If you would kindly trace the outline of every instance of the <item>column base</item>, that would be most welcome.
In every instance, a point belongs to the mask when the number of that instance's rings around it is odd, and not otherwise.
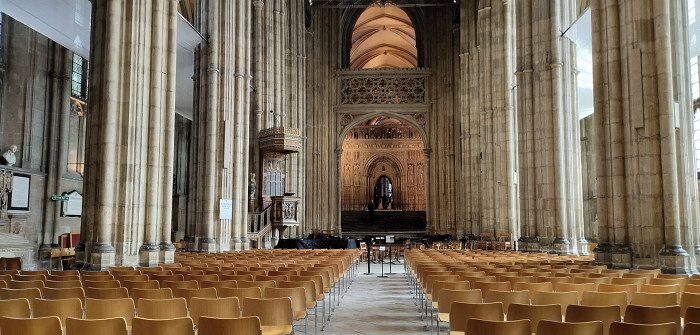
[[[213,238],[201,238],[199,241],[200,248],[199,249],[201,252],[214,253],[218,250],[217,249],[216,240]]]
[[[595,259],[595,265],[604,265],[608,267],[608,268],[612,268],[612,246],[609,244],[598,244],[593,251]]]
[[[96,270],[100,271],[104,270],[108,270],[110,266],[114,266],[115,262],[116,253],[114,248],[111,244],[107,243],[100,243],[102,244],[97,244],[92,248],[91,257],[91,262],[89,268],[91,270]]]
[[[147,244],[143,244],[139,249],[139,266],[146,267],[150,267],[157,266],[159,261],[159,255],[160,249],[157,243],[149,243]]]
[[[230,245],[232,248],[232,250],[239,251],[244,250],[243,247],[242,239],[239,237],[232,237],[230,241]]]
[[[659,267],[662,273],[671,274],[687,274],[691,273],[690,268],[690,258],[688,253],[681,247],[669,247],[665,246],[659,253]]]
[[[537,238],[535,237],[523,236],[518,239],[517,243],[519,252],[520,251],[527,252],[540,252],[540,244]]]
[[[584,238],[579,238],[578,241],[578,251],[579,255],[587,255],[591,254],[588,252],[588,241]]]
[[[84,243],[80,242],[74,249],[75,254],[74,255],[74,261],[70,269],[74,269],[81,270],[87,267],[88,266],[87,257],[87,253],[85,250],[86,248]],[[63,269],[66,270],[68,269]]]
[[[559,254],[572,254],[571,245],[570,241],[566,238],[558,237],[556,238],[555,238],[552,244],[552,252]]]
[[[245,236],[241,238],[242,250],[250,250],[251,248],[250,243],[250,239],[246,236]]]
[[[611,250],[611,264],[610,268],[615,269],[628,269],[632,267],[632,250],[628,246],[624,245],[614,245]]]
[[[171,264],[174,263],[174,257],[176,249],[174,245],[170,242],[161,242],[159,245],[159,263],[167,264]]]

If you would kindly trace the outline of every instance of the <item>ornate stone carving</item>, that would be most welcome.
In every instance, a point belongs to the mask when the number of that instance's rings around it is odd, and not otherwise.
[[[349,124],[354,118],[355,117],[351,114],[348,114],[344,113],[340,115],[340,122],[341,126],[345,126]]]
[[[427,121],[427,120],[426,116],[422,113],[416,113],[415,115],[414,113],[414,118],[418,124],[423,125],[425,125]]]
[[[4,219],[8,219],[8,199],[9,195],[12,191],[13,181],[13,176],[12,172],[8,171],[0,171],[0,220]]]
[[[376,76],[378,77],[354,78],[345,78],[341,79],[341,104],[410,104],[425,103],[425,78],[403,77],[394,77]]]
[[[261,130],[259,134],[260,136],[260,149],[264,151],[291,152],[296,152],[300,151],[302,146],[301,131],[299,128],[282,127],[274,127]]]

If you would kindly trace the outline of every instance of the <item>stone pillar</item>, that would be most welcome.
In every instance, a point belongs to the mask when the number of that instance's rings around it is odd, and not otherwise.
[[[199,61],[196,67],[195,94],[195,119],[193,145],[199,151],[192,160],[194,175],[203,177],[202,185],[196,189],[194,197],[201,200],[193,204],[195,214],[194,219],[198,228],[199,250],[207,252],[243,249],[247,232],[247,203],[250,108],[249,98],[250,88],[250,52],[251,46],[250,31],[251,7],[249,2],[214,0],[202,5],[198,22],[199,30],[209,37],[209,43],[198,48],[197,52]],[[220,219],[219,204],[222,199],[232,200],[232,219]]]
[[[88,239],[84,249],[89,253],[91,268],[104,269],[115,264],[153,264],[159,261],[158,228],[171,224],[170,216],[162,214],[171,210],[162,195],[172,196],[172,153],[168,154],[172,147],[173,122],[168,121],[174,117],[174,62],[176,43],[176,0],[133,3],[133,8],[126,8],[120,0],[93,2],[92,17],[90,88],[90,111],[87,116],[88,128],[84,185],[84,208],[81,225],[88,227]]]
[[[60,194],[63,190],[62,178],[66,170],[68,153],[66,144],[68,141],[71,103],[70,99],[71,91],[71,83],[69,74],[72,70],[72,53],[56,43],[51,43],[50,54],[50,59],[52,63],[49,75],[50,79],[49,83],[50,91],[48,109],[49,107],[48,138],[47,145],[49,146],[48,151],[47,174],[45,179],[44,206],[44,217],[42,230],[41,243],[39,250],[39,259],[45,269],[51,269],[51,250],[59,248],[56,238],[56,222],[61,212],[61,202],[51,201],[51,196]]]
[[[632,1],[626,0],[606,1],[596,0],[591,3],[592,10],[595,117],[597,144],[598,203],[601,244],[598,249],[597,260],[603,264],[611,263],[613,267],[659,268],[666,273],[687,273],[695,270],[695,255],[686,253],[698,244],[692,231],[697,224],[698,205],[693,158],[688,149],[692,147],[692,127],[691,98],[687,87],[688,67],[687,47],[682,43],[686,34],[685,20],[687,13],[685,2],[669,2],[661,0]]]

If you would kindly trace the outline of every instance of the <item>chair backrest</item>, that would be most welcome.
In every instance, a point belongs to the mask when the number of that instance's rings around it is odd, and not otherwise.
[[[291,299],[292,307],[295,316],[306,311],[306,295],[304,287],[290,287],[288,288],[270,287],[265,289],[265,293],[264,294],[265,298],[277,298],[288,297]]]
[[[18,318],[29,318],[31,315],[30,303],[28,299],[24,298],[14,299],[0,300],[0,315],[9,317]]]
[[[217,298],[217,292],[215,288],[199,288],[195,289],[185,288],[174,288],[173,291],[173,297],[180,297],[184,298],[189,306],[191,298],[195,297],[208,298]]]
[[[25,289],[36,288],[43,292],[43,291],[45,287],[44,281],[37,280],[27,281],[19,281],[13,280],[8,282],[7,283],[7,288],[12,289]]]
[[[579,301],[582,300],[583,292],[588,291],[596,291],[596,284],[592,283],[557,283],[555,286],[555,290],[558,292],[570,292],[574,291],[577,292],[577,297]]]
[[[128,290],[124,287],[110,288],[103,288],[87,287],[83,290],[85,290],[85,294],[86,298],[101,299],[111,299],[128,298],[129,296]]]
[[[634,278],[626,277],[624,278],[611,278],[610,283],[613,284],[632,284],[637,286],[637,289],[641,289],[641,285],[648,283],[646,278]]]
[[[238,298],[234,297],[224,298],[209,298],[193,297],[189,303],[190,316],[193,320],[194,324],[198,325],[202,316],[221,318],[235,318],[240,317],[240,304]]]
[[[628,302],[631,301],[633,295],[639,290],[639,286],[635,284],[599,284],[597,292],[626,292],[627,296]]]
[[[663,285],[651,284],[645,284],[641,286],[641,287],[639,292],[658,293],[676,293],[676,303],[678,304],[680,301],[680,297],[682,292],[682,288],[680,284]]]
[[[293,288],[300,287],[304,289],[305,294],[306,308],[311,308],[315,307],[317,294],[316,293],[316,286],[315,282],[308,280],[310,281],[282,281],[278,283],[278,288]]]
[[[75,298],[79,298],[84,305],[85,297],[84,291],[81,287],[63,288],[48,288],[48,287],[44,289],[43,298],[48,299],[58,299]]]
[[[142,318],[153,319],[164,319],[181,318],[187,316],[187,304],[185,298],[157,299],[153,299],[141,298],[136,305],[137,307],[137,315]]]
[[[236,288],[222,288],[217,291],[219,297],[237,297],[241,303],[244,298],[262,298],[262,290],[258,287],[251,287],[243,288],[240,287]]]
[[[542,320],[548,320],[561,321],[561,309],[558,304],[544,305],[514,304],[511,304],[507,312],[507,320],[529,320],[531,327],[531,331],[532,333],[536,332],[538,323]]]
[[[540,291],[545,292],[550,292],[554,291],[552,282],[534,282],[530,283],[526,282],[519,282],[514,284],[513,290],[529,290],[529,299],[534,300],[535,291],[536,292]]]
[[[695,335],[700,334],[700,323],[687,323],[687,321],[684,325],[683,330],[683,335]]]
[[[131,293],[132,290],[137,288],[140,289],[159,289],[160,285],[158,281],[154,280],[137,281],[123,280],[125,281],[121,281],[122,286],[126,288]]]
[[[620,307],[615,305],[601,306],[569,305],[567,309],[566,320],[564,321],[572,322],[602,321],[604,326],[603,329],[605,335],[608,335],[609,326],[614,322],[621,322],[621,314]]]
[[[203,316],[199,318],[198,331],[198,335],[261,335],[261,326],[260,319],[256,316],[229,318],[222,318]]]
[[[33,317],[58,316],[62,324],[65,324],[66,317],[82,318],[83,314],[83,306],[82,301],[78,298],[54,299],[45,299],[35,298],[33,306]]]
[[[266,288],[271,287],[275,287],[277,286],[275,281],[271,280],[267,281],[248,281],[240,280],[242,281],[237,281],[238,285],[239,288],[258,287],[261,289],[264,298],[265,290]]]
[[[537,331],[537,335],[559,335],[563,334],[572,335],[603,335],[603,321],[577,322],[566,322],[546,320],[542,320],[538,325]]]
[[[184,317],[161,319],[151,319],[139,317],[134,318],[133,322],[132,335],[194,335],[194,326],[191,318],[186,316]]]
[[[657,307],[678,305],[676,292],[658,293],[638,292],[633,295],[630,304],[636,305]]]
[[[507,281],[503,282],[490,282],[474,281],[471,286],[475,289],[480,289],[482,292],[482,298],[485,298],[486,292],[488,290],[497,290],[506,291],[511,290],[511,283]]]
[[[242,299],[241,308],[242,306],[242,316],[257,316],[260,320],[262,326],[272,326],[287,325],[291,326],[293,321],[292,303],[290,298],[286,297],[280,298],[246,298]]]
[[[121,317],[101,319],[83,319],[67,317],[65,325],[65,335],[103,334],[116,335],[128,335],[126,320]]]
[[[681,316],[685,318],[687,309],[690,307],[700,307],[700,293],[693,293],[687,292],[682,294],[680,301],[681,312]]]
[[[700,323],[700,307],[688,306],[685,313],[684,317],[684,321],[686,322],[695,323]]]
[[[21,298],[25,298],[29,301],[30,307],[33,305],[33,298],[41,298],[41,290],[37,288],[18,289],[4,288],[0,288],[0,300],[17,299]]]
[[[506,291],[490,290],[486,292],[486,297],[485,302],[499,302],[503,303],[503,307],[504,311],[508,311],[510,304],[529,304],[530,300],[530,293],[528,290],[512,291]]]
[[[135,309],[134,302],[131,298],[111,299],[96,299],[86,298],[85,305],[85,319],[102,319],[119,317],[124,318],[128,326],[131,326],[131,322],[135,315]]]
[[[74,287],[82,288],[82,282],[79,280],[72,280],[66,281],[62,280],[60,281],[48,280],[45,284],[46,289],[47,288],[76,288]]]
[[[643,324],[663,323],[672,322],[676,323],[680,328],[680,306],[676,305],[672,306],[643,306],[630,304],[627,308],[624,319],[625,322]]]
[[[638,324],[627,322],[615,322],[611,324],[609,332],[610,335],[627,335],[631,334],[638,335],[678,335],[678,325],[674,323],[650,324]]]
[[[195,289],[199,288],[199,283],[195,280],[186,280],[188,281],[182,280],[173,281],[169,280],[162,280],[164,281],[160,281],[161,287],[166,288],[176,289],[177,288],[182,288]]]
[[[454,302],[470,303],[479,303],[483,302],[481,290],[476,289],[472,290],[460,290],[442,289],[437,301],[438,303],[438,313],[450,313],[452,306]]]
[[[561,314],[564,315],[566,314],[566,308],[570,305],[574,305],[578,304],[578,292],[573,291],[571,292],[536,292],[535,297],[533,303],[537,305],[544,305],[557,304],[561,306]]]
[[[531,335],[530,322],[527,320],[504,321],[484,320],[476,318],[472,318],[467,321],[466,330],[466,334],[473,335],[490,335],[494,334],[503,335]]]
[[[592,306],[607,306],[614,305],[619,306],[621,315],[625,316],[624,315],[626,308],[628,304],[627,296],[627,292],[592,292],[588,291],[584,293],[581,301],[581,305]]]
[[[466,329],[467,320],[474,318],[497,321],[504,321],[504,316],[502,303],[498,302],[490,303],[471,303],[453,302],[449,312],[450,320],[450,331],[461,331]]]
[[[152,299],[169,299],[173,297],[172,289],[168,288],[152,289],[147,289],[135,288],[130,290],[130,294],[132,299],[133,299],[135,304],[137,304],[139,299],[143,298]]]
[[[30,318],[14,318],[2,316],[0,319],[0,332],[4,335],[62,335],[62,328],[60,318],[53,316]]]
[[[84,289],[85,288],[117,288],[121,287],[121,283],[117,280],[108,280],[96,281],[88,280],[84,280],[82,281]]]

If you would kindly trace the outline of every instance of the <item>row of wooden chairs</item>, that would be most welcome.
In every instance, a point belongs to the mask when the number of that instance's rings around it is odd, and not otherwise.
[[[489,335],[493,334],[508,335],[531,335],[530,320],[501,321],[499,320],[486,320],[475,318],[471,318],[466,323],[465,329],[467,334],[474,335]],[[603,323],[599,321],[577,322],[542,320],[533,334],[542,335],[577,334],[587,334],[594,335],[603,334]],[[652,324],[637,324],[631,323],[613,322],[610,326],[610,335],[626,335],[630,334],[641,335],[678,335],[678,326],[674,323]],[[684,335],[700,334],[700,324],[687,324],[684,330]]]
[[[93,334],[97,333],[105,335],[127,335],[129,332],[125,318],[89,319],[68,318],[62,322],[56,315],[37,318],[22,318],[0,317],[0,331],[4,335],[72,335]],[[259,318],[255,316],[231,318],[220,318],[203,316],[199,318],[199,323],[197,329],[197,335],[258,335],[262,333],[262,327]],[[151,319],[135,317],[133,321],[132,335],[195,335],[195,329],[192,319],[188,317],[165,319]],[[63,332],[63,322],[65,324],[65,333]]]

